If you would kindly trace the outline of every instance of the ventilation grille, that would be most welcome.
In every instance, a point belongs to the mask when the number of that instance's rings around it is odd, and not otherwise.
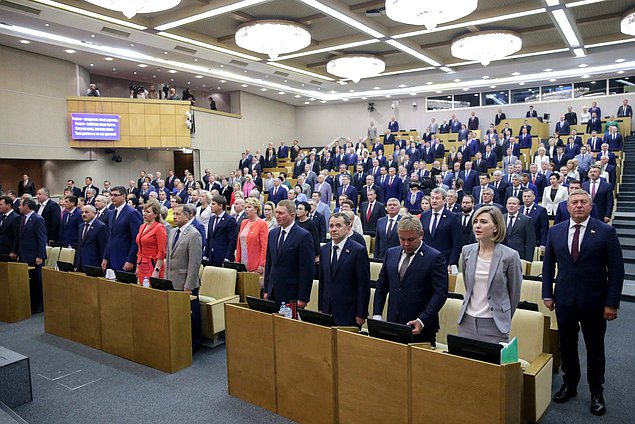
[[[248,63],[240,61],[233,59],[229,62],[232,64],[237,66],[246,67],[248,66]]]
[[[107,33],[121,37],[128,38],[131,34],[127,32],[112,28],[108,27],[102,27],[101,32]]]
[[[174,47],[174,51],[175,50],[191,54],[195,54],[197,51],[197,50],[181,46],[178,45]]]
[[[5,7],[10,8],[31,14],[38,15],[40,15],[41,11],[41,10],[33,8],[23,5],[4,0],[0,0],[0,6],[4,6]]]
[[[275,71],[274,74],[275,75],[283,77],[287,77],[290,75],[287,73],[279,71]]]
[[[311,80],[310,83],[313,84],[317,85],[321,85],[324,84],[320,81],[315,80]]]

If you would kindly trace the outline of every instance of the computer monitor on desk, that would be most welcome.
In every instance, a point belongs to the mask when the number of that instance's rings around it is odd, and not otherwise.
[[[57,261],[57,267],[59,271],[67,272],[71,272],[75,271],[74,266],[72,263],[65,262],[61,261]]]
[[[17,262],[17,258],[15,259],[8,255],[2,254],[4,255],[0,255],[0,262]]]
[[[448,351],[451,354],[485,362],[495,364],[500,364],[502,344],[492,343],[451,335],[447,335]]]
[[[383,321],[379,320],[369,319],[367,321],[369,336],[404,344],[413,343],[412,327],[406,325]]]
[[[335,325],[335,323],[333,315],[323,313],[315,311],[303,309],[298,308],[298,313],[302,321],[322,326],[331,327]]]
[[[136,284],[138,283],[138,279],[134,272],[128,272],[119,270],[115,270],[116,281],[122,283],[132,284]]]
[[[174,290],[173,286],[172,281],[165,279],[151,277],[149,278],[150,282],[151,288],[159,290],[163,290],[165,291],[170,290]]]
[[[237,262],[224,262],[223,265],[224,268],[233,269],[237,271],[238,272],[245,272],[247,271],[246,267],[243,263]]]
[[[105,275],[103,269],[100,267],[91,266],[85,265],[84,267],[84,271],[87,276],[92,277],[104,277]]]
[[[246,300],[248,304],[250,309],[266,313],[278,313],[279,309],[278,305],[274,302],[269,300],[261,299],[256,297],[250,296],[246,296]]]

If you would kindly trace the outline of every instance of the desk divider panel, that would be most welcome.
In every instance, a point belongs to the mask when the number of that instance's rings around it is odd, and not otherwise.
[[[132,302],[132,292],[131,285],[110,281],[106,279],[100,278],[98,282],[101,310],[100,318],[101,320],[102,350],[129,360],[134,361],[133,327]]]
[[[12,262],[0,263],[0,321],[12,323],[31,318],[30,291],[29,284],[28,265],[24,263]]]
[[[228,388],[229,394],[271,411],[277,414],[276,389],[276,366],[274,340],[274,315],[251,310],[244,304],[225,304],[227,369],[228,375]]]
[[[70,296],[68,281],[69,273],[54,270],[43,266],[42,271],[43,294],[44,308],[45,332],[71,340]]]
[[[70,339],[83,344],[97,349],[101,349],[101,327],[99,293],[97,278],[87,276],[81,273],[68,273],[67,281],[69,293],[70,311]]]
[[[237,275],[236,290],[236,294],[240,295],[240,302],[246,302],[246,296],[260,297],[260,274],[252,272],[238,272]]]

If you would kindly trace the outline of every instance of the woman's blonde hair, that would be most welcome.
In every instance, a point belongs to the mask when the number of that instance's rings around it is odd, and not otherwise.
[[[246,204],[250,205],[255,208],[258,216],[260,216],[262,211],[261,208],[261,202],[256,199],[252,197],[249,197],[245,199],[245,204]]]
[[[146,210],[150,209],[155,215],[155,221],[161,223],[162,221],[161,211],[161,207],[157,200],[152,199],[143,205],[143,209]]]
[[[500,243],[505,239],[506,235],[506,229],[505,220],[503,215],[497,207],[493,206],[481,206],[474,214],[472,218],[472,223],[474,226],[474,223],[479,216],[485,213],[489,214],[495,227],[494,234],[492,241],[496,243]]]

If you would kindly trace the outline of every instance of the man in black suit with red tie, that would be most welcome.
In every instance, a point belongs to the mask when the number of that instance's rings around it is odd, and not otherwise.
[[[377,195],[374,189],[370,189],[366,191],[367,201],[363,202],[360,207],[360,215],[364,232],[365,233],[369,233],[374,237],[377,229],[377,221],[386,215],[385,205],[377,200]]]
[[[20,197],[24,194],[30,194],[31,196],[35,196],[36,191],[35,186],[35,184],[30,180],[29,175],[25,173],[24,175],[23,173],[22,179],[18,184],[18,197]]]

